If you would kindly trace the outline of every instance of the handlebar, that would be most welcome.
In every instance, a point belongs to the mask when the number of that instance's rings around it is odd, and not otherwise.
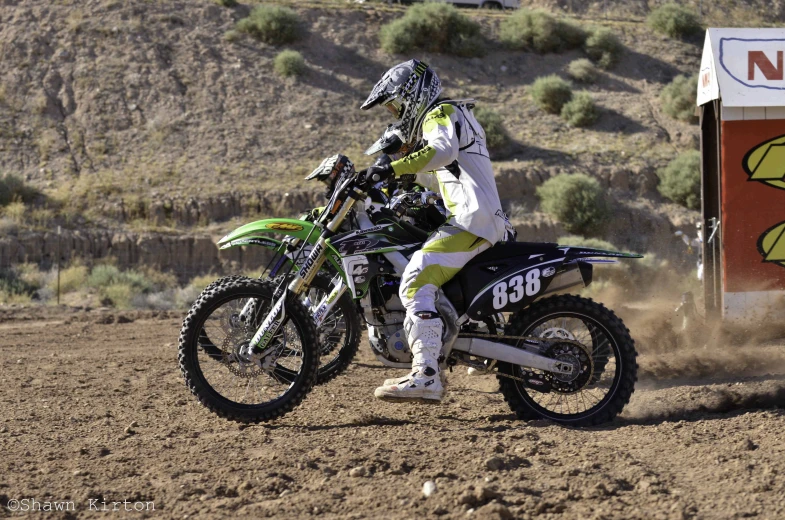
[[[339,154],[326,160],[307,179],[315,178],[326,182],[329,187],[326,194],[329,199],[324,211],[313,221],[320,227],[331,229],[336,228],[345,217],[357,201],[364,201],[370,196],[374,198],[373,193],[383,178],[377,173],[368,176],[366,170],[357,172],[348,157]],[[436,201],[429,198],[418,199],[410,197],[411,193],[405,193],[403,198],[398,198],[397,206],[403,206],[406,210],[422,206],[437,206]],[[406,192],[410,192],[409,185],[415,181],[415,176],[404,176],[405,178],[392,178],[385,180],[384,185],[392,189],[400,183]],[[382,205],[389,205],[393,199],[385,194],[381,197],[386,201]],[[342,166],[339,170],[330,160]]]

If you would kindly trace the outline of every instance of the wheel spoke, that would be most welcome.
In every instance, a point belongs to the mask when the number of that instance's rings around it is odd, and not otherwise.
[[[521,335],[542,337],[551,340],[541,345],[541,349],[547,349],[560,339],[578,342],[586,347],[586,354],[591,357],[594,371],[586,384],[574,391],[559,391],[555,389],[545,394],[527,388],[525,384],[519,382],[516,386],[520,394],[537,408],[559,415],[572,416],[586,412],[601,404],[608,394],[613,385],[616,369],[618,354],[614,344],[601,327],[590,319],[572,314],[557,315],[534,324]],[[558,383],[558,375],[543,373],[545,378],[552,378],[553,383]]]
[[[240,298],[228,302],[216,309],[205,321],[200,342],[206,339],[221,353],[221,361],[215,363],[216,352],[212,349],[201,348],[197,350],[197,358],[204,377],[209,385],[217,392],[238,403],[256,405],[262,405],[280,397],[286,393],[300,373],[301,363],[288,363],[286,369],[286,377],[281,377],[272,370],[263,370],[253,361],[243,361],[242,350],[248,343],[271,308],[270,302],[259,299],[253,299],[254,311],[245,322],[240,318],[250,299]],[[287,345],[287,336],[298,336],[297,332],[290,322],[286,322],[273,337],[267,350],[269,357],[285,359],[302,359],[302,348],[293,342]],[[261,383],[260,378],[267,380],[270,384]]]

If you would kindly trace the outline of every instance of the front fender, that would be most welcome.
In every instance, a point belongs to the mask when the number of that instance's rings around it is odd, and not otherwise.
[[[313,245],[318,241],[320,234],[317,230],[311,233],[315,226],[311,221],[283,218],[260,220],[241,226],[228,234],[217,242],[220,250],[247,245],[258,245],[276,251],[281,251],[282,242],[266,235],[274,234],[285,235],[302,240],[308,239],[309,244]],[[328,244],[327,255],[327,260],[345,279],[340,256],[334,248]]]
[[[280,234],[294,237],[303,240],[307,238],[314,226],[312,222],[302,220],[282,218],[275,219],[266,219],[257,221],[241,226],[228,234],[218,241],[219,250],[240,245],[246,245],[246,242],[242,243],[233,243],[243,239],[272,234]],[[312,233],[309,242],[314,244],[318,239],[319,233]]]

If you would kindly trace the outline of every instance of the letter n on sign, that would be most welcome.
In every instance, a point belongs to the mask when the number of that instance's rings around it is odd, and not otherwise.
[[[783,74],[785,70],[783,66],[783,51],[777,51],[777,64],[776,69],[763,51],[748,51],[748,80],[755,80],[755,65],[758,67],[767,80],[783,80]]]

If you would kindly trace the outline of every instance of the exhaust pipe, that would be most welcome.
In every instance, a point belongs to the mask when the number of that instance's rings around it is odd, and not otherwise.
[[[479,338],[459,338],[453,344],[452,348],[470,355],[542,370],[554,373],[570,375],[573,373],[573,365],[539,355],[507,344],[490,341]]]

